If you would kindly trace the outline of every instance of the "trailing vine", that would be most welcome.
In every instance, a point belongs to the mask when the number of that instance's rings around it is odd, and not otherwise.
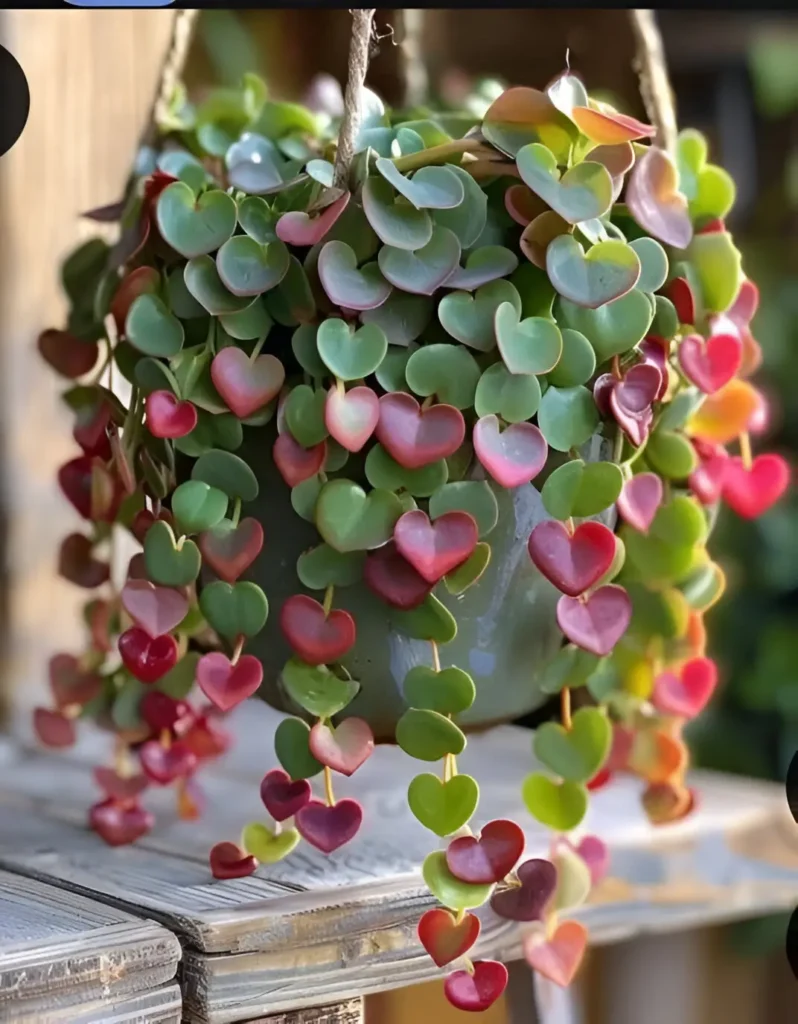
[[[181,817],[200,813],[196,770],[228,747],[222,716],[261,688],[264,667],[249,647],[270,619],[267,594],[246,576],[265,547],[280,545],[247,510],[262,489],[259,468],[238,455],[246,436],[258,439],[257,458],[276,467],[297,516],[316,527],[317,544],[298,559],[298,591],[279,608],[278,626],[294,653],[280,672],[281,691],[297,714],[282,721],[260,794],[272,821],[247,824],[239,842],[221,841],[209,854],[215,878],[240,877],[285,857],[302,841],[331,854],[357,835],[364,815],[360,803],[336,791],[374,752],[374,734],[365,718],[342,716],[361,688],[349,663],[359,623],[336,601],[362,579],[398,632],[427,644],[428,660],[407,673],[395,742],[426,766],[407,791],[410,810],[443,843],[422,865],[425,882],[439,903],[419,921],[419,939],[438,967],[454,966],[445,983],[448,1000],[464,1010],[484,1010],[505,990],[504,965],[467,957],[479,934],[478,906],[525,925],[524,954],[535,970],[568,985],[583,958],[587,930],[568,916],[606,872],[607,852],[598,836],[577,836],[591,793],[622,771],[644,779],[643,808],[655,824],[679,820],[694,807],[682,727],[705,707],[717,683],[715,665],[705,656],[704,613],[724,592],[724,575],[705,547],[719,501],[746,518],[761,515],[785,492],[790,474],[780,455],[753,455],[750,438],[766,427],[765,401],[749,380],[760,359],[750,327],[758,297],[723,221],[735,200],[732,179],[707,160],[706,142],[692,130],[680,133],[673,157],[650,142],[655,128],[589,98],[579,78],[568,70],[542,91],[511,87],[483,115],[390,112],[364,88],[349,161],[336,160],[336,122],[319,110],[271,101],[257,76],[194,107],[178,87],[161,117],[158,145],[143,152],[123,203],[86,215],[122,226],[116,246],[89,241],[68,257],[61,276],[72,307],[65,329],[41,334],[40,353],[65,378],[80,454],[59,470],[59,486],[88,525],[61,546],[60,574],[95,593],[86,605],[87,647],[80,655],[58,654],[49,665],[55,708],[36,710],[37,735],[51,747],[69,746],[79,719],[90,719],[118,736],[116,764],[95,771],[102,798],[90,811],[90,824],[109,844],[131,843],[154,825],[141,800],[149,785],[175,785]],[[541,673],[542,690],[561,698],[561,720],[538,727],[532,743],[538,766],[522,784],[525,806],[553,835],[550,856],[524,860],[524,831],[513,821],[491,820],[475,831],[479,784],[457,766],[467,741],[459,721],[477,695],[472,674],[441,659],[457,632],[457,619],[437,595],[460,595],[479,583],[489,565],[501,494],[536,482],[546,514],[524,539],[531,564],[559,593],[555,616],[565,644]],[[113,586],[107,546],[122,529],[142,543],[118,592]],[[127,403],[115,393],[111,370],[131,386]]]

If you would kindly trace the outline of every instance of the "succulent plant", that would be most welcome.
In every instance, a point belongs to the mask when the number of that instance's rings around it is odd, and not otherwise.
[[[243,576],[264,547],[263,525],[246,511],[260,490],[257,470],[239,455],[245,434],[257,440],[246,449],[277,468],[296,515],[316,526],[318,543],[298,560],[297,589],[273,617],[293,650],[280,683],[302,714],[282,721],[260,795],[275,824],[250,823],[239,843],[221,842],[209,854],[216,878],[239,877],[287,856],[302,840],[329,854],[351,840],[361,827],[362,807],[332,790],[369,760],[375,737],[363,718],[342,716],[360,686],[343,664],[359,625],[335,600],[340,591],[362,579],[405,635],[428,644],[429,661],[408,673],[395,741],[428,768],[412,781],[407,797],[414,817],[447,844],[424,861],[423,878],[441,905],[421,918],[418,938],[437,965],[462,964],[445,981],[449,1001],[465,1010],[485,1009],[503,992],[507,976],[502,964],[466,958],[480,930],[473,910],[488,901],[499,916],[531,925],[523,946],[530,965],[565,985],[581,963],[587,931],[562,915],[584,900],[607,866],[600,838],[567,839],[585,817],[589,794],[623,771],[645,779],[643,806],[654,824],[679,820],[694,806],[681,728],[703,710],[718,682],[714,663],[705,656],[704,613],[722,595],[725,577],[706,549],[718,503],[755,518],[788,488],[788,466],[778,454],[752,455],[749,437],[767,429],[766,404],[749,379],[760,359],[750,325],[758,301],[724,221],[734,201],[734,182],[709,160],[704,138],[684,130],[672,155],[652,142],[654,128],[591,98],[569,70],[543,90],[511,87],[469,114],[407,118],[364,89],[359,133],[343,180],[336,165],[336,119],[293,104],[272,102],[256,75],[194,107],[179,92],[162,122],[156,147],[142,153],[123,202],[86,215],[122,225],[116,245],[87,241],[66,260],[61,277],[72,307],[65,327],[40,336],[41,355],[65,378],[80,454],[59,470],[60,487],[87,524],[63,542],[60,572],[98,595],[87,603],[88,649],[78,657],[59,653],[49,666],[56,708],[36,710],[37,734],[46,745],[68,746],[82,717],[119,735],[117,766],[96,769],[103,800],[91,809],[91,824],[108,843],[130,843],[153,826],[139,799],[146,786],[176,784],[181,816],[200,813],[195,770],[228,746],[221,716],[259,690],[264,670],[247,645],[267,625],[267,593]],[[520,782],[528,812],[554,833],[550,857],[522,861],[525,836],[517,823],[495,819],[473,833],[479,784],[456,766],[467,739],[457,720],[474,702],[475,682],[463,667],[441,668],[440,651],[457,634],[457,619],[435,594],[477,588],[490,561],[500,491],[538,487],[547,516],[523,540],[523,554],[561,594],[555,608],[563,646],[545,670],[544,691],[561,697],[562,719],[537,728],[532,747],[541,767]],[[117,593],[103,549],[121,529],[143,544]],[[583,449],[598,437],[604,458],[588,462]],[[117,377],[129,384],[129,401],[118,398]]]

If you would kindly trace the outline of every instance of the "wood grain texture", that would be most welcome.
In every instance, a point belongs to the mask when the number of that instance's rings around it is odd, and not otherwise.
[[[289,1013],[264,1016],[246,1020],[246,1024],[364,1024],[363,1009],[363,1000],[358,997],[337,1005],[310,1008]]]
[[[367,825],[350,845],[327,859],[304,846],[282,864],[264,867],[248,879],[214,882],[207,867],[207,849],[219,838],[236,839],[246,820],[267,820],[258,796],[258,779],[271,765],[262,758],[279,716],[258,704],[241,709],[229,718],[239,742],[225,762],[202,777],[207,799],[206,819],[198,823],[175,822],[171,794],[156,788],[146,799],[159,818],[156,830],[132,848],[110,850],[84,827],[86,805],[97,797],[89,766],[100,750],[92,736],[68,758],[22,750],[6,753],[0,795],[0,864],[145,914],[169,925],[184,941],[182,977],[186,1018],[199,1024],[228,1024],[270,1013],[283,1013],[420,982],[439,975],[416,941],[418,916],[433,903],[419,876],[420,861],[435,844],[406,811],[406,787],[416,767],[397,747],[379,747],[365,769],[350,780],[340,780],[340,796],[354,795],[364,803]],[[639,807],[639,784],[625,778],[595,794],[585,829],[603,836],[611,848],[611,875],[595,890],[590,903],[573,914],[588,926],[594,947],[644,934],[673,932],[789,908],[798,903],[798,836],[788,814],[781,786],[698,772],[691,781],[701,795],[698,812],[686,821],[660,829],[650,826]],[[460,767],[481,780],[482,808],[477,827],[490,817],[512,816],[526,828],[527,855],[546,855],[548,836],[531,821],[520,800],[518,781],[533,768],[528,731],[507,727],[471,738]],[[520,957],[520,931],[488,910],[480,910],[484,930],[475,954],[511,961]]]
[[[161,986],[175,977],[181,948],[175,936],[154,922],[139,920],[121,911],[72,892],[0,870],[0,1019],[6,1020],[8,1014],[36,1014],[98,1000],[107,1002]]]
[[[147,123],[175,15],[170,10],[0,10],[0,42],[14,54],[27,76],[31,97],[30,117],[21,139],[0,161],[0,360],[0,402],[3,436],[3,490],[9,533],[7,544],[12,620],[4,675],[17,717],[26,724],[30,707],[46,698],[46,661],[51,653],[81,644],[80,590],[54,576],[58,546],[65,533],[80,526],[78,518],[57,491],[56,468],[76,453],[68,412],[57,397],[63,382],[40,360],[34,343],[41,329],[59,324],[65,309],[57,269],[62,256],[82,240],[97,233],[97,226],[79,219],[80,212],[118,199],[133,161],[139,138]]]
[[[159,988],[122,997],[116,996],[73,1005],[59,999],[58,1005],[49,1006],[45,1011],[40,1008],[30,1008],[24,1003],[14,1003],[13,1015],[0,1017],[4,1024],[182,1024],[182,1000],[179,986],[175,982]]]

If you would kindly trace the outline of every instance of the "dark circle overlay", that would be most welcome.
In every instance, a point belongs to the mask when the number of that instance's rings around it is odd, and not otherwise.
[[[0,45],[0,122],[0,157],[9,151],[19,139],[27,123],[30,106],[30,95],[28,83],[24,72],[15,57],[4,47]]]
[[[786,939],[786,956],[794,977],[798,980],[798,907],[793,913],[789,922]]]
[[[796,751],[789,765],[786,778],[786,795],[790,811],[794,820],[798,823],[798,751]]]

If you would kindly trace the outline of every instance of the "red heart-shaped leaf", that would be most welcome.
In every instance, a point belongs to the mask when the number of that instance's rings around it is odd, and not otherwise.
[[[153,638],[144,630],[138,627],[133,627],[119,636],[118,647],[125,667],[142,683],[155,683],[174,667],[177,661],[178,649],[174,636],[166,635]]]
[[[448,868],[453,875],[463,881],[473,884],[490,884],[500,882],[512,871],[523,853],[525,844],[524,833],[516,823],[508,820],[496,820],[484,825],[479,837],[465,836],[454,839],[449,845],[446,854]]]
[[[714,334],[705,341],[698,334],[691,334],[684,338],[679,347],[679,361],[685,376],[702,391],[706,394],[713,394],[730,381],[740,369],[742,358],[742,344],[738,336],[730,334]]]
[[[696,323],[696,313],[695,298],[691,287],[687,279],[683,277],[676,277],[664,289],[664,294],[674,305],[677,315],[679,324],[691,326]]]
[[[169,510],[161,509],[157,517],[148,509],[143,509],[137,513],[132,522],[131,529],[137,540],[142,544],[151,525],[157,520],[166,522],[173,527],[174,519]]]
[[[326,616],[323,606],[317,601],[306,595],[294,595],[285,601],[280,614],[280,626],[290,645],[303,661],[311,665],[328,664],[338,661],[354,646],[356,635],[355,621],[347,611],[333,608]]]
[[[301,446],[287,430],[278,436],[273,447],[272,456],[275,464],[287,485],[292,488],[320,472],[325,462],[327,451],[326,440],[308,449]]]
[[[79,660],[70,654],[60,653],[51,658],[48,665],[50,687],[57,706],[59,710],[74,705],[84,705],[100,694],[103,685],[102,678],[94,672],[84,672],[81,668]]]
[[[551,861],[541,858],[534,858],[524,862],[517,870],[517,877],[521,884],[494,893],[491,898],[490,906],[499,916],[509,920],[524,922],[543,920],[546,909],[555,892],[557,883],[557,869]]]
[[[193,718],[193,711],[190,705],[184,700],[177,700],[167,694],[157,690],[151,690],[142,696],[139,706],[141,716],[154,732],[159,734],[164,730],[173,730],[180,724],[184,727],[182,731],[188,728]]]
[[[132,843],[153,829],[155,822],[153,815],[140,806],[121,804],[112,799],[108,799],[92,806],[89,813],[89,826],[109,845],[115,847]]]
[[[562,596],[558,602],[556,614],[559,627],[569,641],[599,658],[609,654],[626,631],[631,620],[632,608],[630,598],[622,586],[609,584],[601,587],[585,599]]]
[[[210,852],[209,859],[211,870],[214,878],[225,880],[246,877],[254,873],[258,865],[257,860],[252,856],[247,854],[232,842],[221,842],[214,845]]]
[[[110,306],[110,311],[115,321],[117,331],[120,335],[124,334],[127,316],[131,306],[137,297],[143,294],[157,292],[161,282],[160,273],[154,268],[149,266],[137,267],[130,272],[120,281]],[[151,184],[151,188],[156,189],[157,185]]]
[[[399,552],[429,584],[433,584],[467,560],[475,549],[478,539],[478,529],[474,518],[466,512],[460,511],[447,512],[432,522],[424,511],[416,509],[403,514],[396,523],[394,530],[394,541]]]
[[[656,365],[651,362],[642,362],[629,369],[622,380],[617,382],[609,394],[609,404],[614,417],[634,445],[638,447],[646,440],[653,418],[652,404],[656,399],[662,384],[662,374]]]
[[[112,453],[108,430],[111,420],[111,405],[106,401],[102,400],[93,405],[80,408],[77,412],[75,425],[73,429],[73,437],[86,455],[97,457],[105,461],[110,460]]]
[[[58,567],[59,575],[75,585],[87,589],[96,589],[110,578],[110,565],[93,557],[93,545],[90,539],[79,533],[69,534],[63,541],[59,550]]]
[[[347,843],[356,835],[361,826],[363,814],[361,805],[353,799],[346,798],[330,806],[318,800],[311,800],[298,811],[295,817],[295,826],[301,835],[314,847],[327,854],[331,853]]]
[[[84,341],[64,331],[49,329],[39,335],[37,346],[40,354],[45,361],[62,376],[73,380],[88,374],[96,365],[99,352],[98,343]]]
[[[289,245],[300,247],[309,247],[315,245],[325,237],[347,207],[351,193],[346,192],[328,205],[319,213],[312,217],[303,211],[290,211],[283,214],[278,220],[275,226],[275,233],[279,239]]]
[[[142,745],[139,749],[139,757],[142,767],[148,778],[160,785],[168,785],[176,779],[190,775],[196,767],[197,759],[193,752],[181,741],[173,742],[167,747],[157,740],[150,740]]]
[[[665,714],[690,719],[696,717],[704,708],[710,699],[716,687],[718,679],[717,666],[711,659],[702,657],[692,659],[682,665],[678,671],[667,671],[660,674],[655,680],[652,702],[657,710]]]
[[[312,727],[309,738],[309,748],[314,757],[322,764],[346,776],[350,776],[372,755],[374,748],[374,736],[368,723],[360,718],[351,717],[345,719],[334,729],[322,722],[318,722]]]
[[[741,517],[747,519],[755,519],[770,509],[786,493],[790,480],[790,470],[788,464],[781,456],[774,454],[764,454],[756,457],[750,467],[746,468],[741,457],[730,457],[727,461],[723,472],[722,497],[726,504]]]
[[[448,976],[444,984],[444,993],[450,1004],[460,1010],[472,1012],[483,1012],[496,1002],[505,991],[508,981],[508,971],[504,964],[497,961],[484,960],[473,963],[473,973],[466,970],[455,971]]]
[[[35,733],[39,741],[45,746],[56,749],[64,749],[74,745],[76,738],[75,722],[59,711],[39,707],[34,709],[33,716],[33,724]]]
[[[269,813],[276,822],[282,822],[293,816],[310,801],[312,794],[310,783],[306,780],[300,780],[292,781],[289,775],[281,769],[273,769],[266,774],[260,784],[260,793],[261,799]]]
[[[436,404],[422,410],[416,398],[400,391],[381,396],[379,403],[379,420],[376,430],[377,438],[394,460],[406,469],[416,469],[450,456],[458,450],[465,437],[465,423],[462,413],[454,407],[446,404]]]
[[[219,578],[230,584],[234,583],[252,564],[262,549],[264,541],[263,527],[255,518],[243,518],[235,527],[221,526],[202,533],[199,538],[199,545],[203,560]]]
[[[259,660],[251,655],[243,655],[234,665],[222,652],[212,652],[202,656],[197,664],[196,681],[209,700],[222,711],[228,711],[256,692],[263,679],[263,669]]]
[[[172,439],[183,437],[192,432],[197,425],[198,417],[197,409],[191,402],[179,399],[168,390],[158,390],[148,395],[146,402],[146,424],[153,437]]]
[[[226,752],[232,744],[232,737],[213,720],[214,716],[209,714],[197,716],[186,732],[182,736],[183,743],[201,760],[206,760],[215,758]],[[212,709],[215,715],[217,709]]]
[[[417,931],[419,940],[426,951],[438,967],[443,967],[467,953],[473,947],[480,933],[480,920],[473,914],[467,912],[459,923],[450,911],[440,908],[435,908],[425,912],[419,922]]]
[[[391,606],[404,610],[410,610],[421,605],[433,588],[398,551],[392,540],[387,544],[369,553],[365,560],[363,574],[365,583],[374,594]]]
[[[590,521],[580,524],[571,535],[565,525],[557,520],[547,520],[536,525],[528,539],[528,551],[531,559],[540,572],[562,592],[572,597],[579,596],[600,580],[612,565],[616,552],[616,538],[612,531],[600,522]]]

